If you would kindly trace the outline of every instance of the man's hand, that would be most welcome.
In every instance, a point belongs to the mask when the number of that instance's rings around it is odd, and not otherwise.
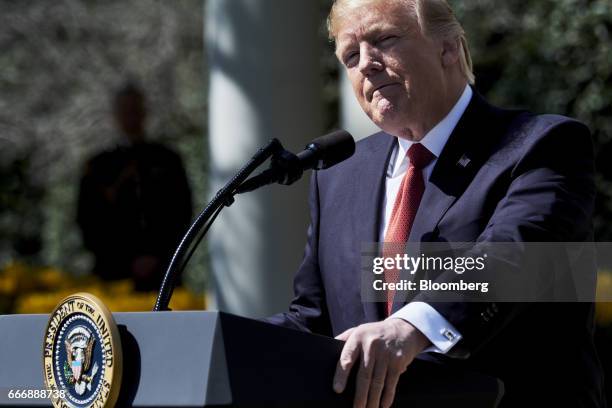
[[[336,339],[346,341],[336,368],[333,387],[336,392],[340,393],[344,391],[351,369],[355,363],[359,361],[359,369],[357,375],[354,407],[363,408],[390,407],[394,399],[396,387],[400,376],[416,356],[430,344],[428,339],[417,329],[409,323],[401,319],[394,318],[379,322],[365,324],[352,328],[337,336]]]

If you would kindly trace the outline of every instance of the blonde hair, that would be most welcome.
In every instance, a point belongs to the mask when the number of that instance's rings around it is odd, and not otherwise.
[[[410,15],[414,16],[422,34],[432,38],[455,38],[459,40],[459,48],[460,70],[470,85],[475,83],[475,77],[473,71],[473,65],[465,32],[463,28],[457,19],[452,9],[446,0],[394,0],[404,2]],[[330,40],[334,40],[337,34],[338,26],[337,28],[338,21],[348,10],[357,8],[367,4],[375,4],[390,0],[335,0],[327,19],[327,27]]]

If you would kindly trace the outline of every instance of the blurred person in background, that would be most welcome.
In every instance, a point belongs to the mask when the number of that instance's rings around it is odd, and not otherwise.
[[[191,193],[181,159],[177,154],[159,143],[148,142],[145,129],[146,109],[145,97],[140,88],[129,82],[115,94],[113,101],[114,118],[122,138],[121,143],[112,150],[100,153],[87,161],[79,190],[77,220],[82,232],[84,244],[95,256],[94,273],[105,280],[133,278],[136,291],[158,290],[165,269],[174,250],[190,222],[192,212]]]

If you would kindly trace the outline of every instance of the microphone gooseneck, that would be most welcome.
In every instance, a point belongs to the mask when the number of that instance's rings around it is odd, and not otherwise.
[[[350,157],[354,153],[355,145],[352,136],[343,129],[315,139],[304,150],[296,155],[285,150],[277,139],[272,139],[265,147],[261,148],[239,172],[221,189],[217,193],[213,199],[196,218],[183,237],[173,256],[165,273],[153,311],[159,311],[167,310],[177,277],[181,274],[196,248],[222,209],[231,205],[234,200],[234,195],[254,190],[267,184],[276,183],[289,185],[300,179],[306,169],[326,169]],[[247,179],[262,163],[271,157],[270,168],[254,177]]]

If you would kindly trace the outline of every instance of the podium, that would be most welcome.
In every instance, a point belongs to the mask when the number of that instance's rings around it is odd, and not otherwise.
[[[332,391],[332,380],[343,343],[334,339],[275,326],[262,322],[219,312],[177,312],[113,313],[114,318],[119,328],[123,352],[123,378],[117,407],[152,407],[351,407],[354,389],[354,376],[345,392],[339,396]],[[463,371],[417,358],[400,378],[394,406],[429,407],[496,407],[503,394],[503,385],[498,379],[480,374]],[[8,399],[8,390],[44,389],[42,361],[43,335],[49,315],[1,315],[0,320],[0,406],[51,406],[50,401],[41,399]]]

